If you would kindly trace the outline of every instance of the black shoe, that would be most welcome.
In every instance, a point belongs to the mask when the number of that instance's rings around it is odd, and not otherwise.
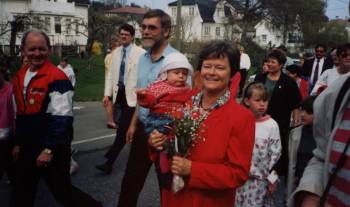
[[[100,165],[96,165],[96,168],[106,174],[110,174],[112,171],[112,165],[106,162],[106,163]]]

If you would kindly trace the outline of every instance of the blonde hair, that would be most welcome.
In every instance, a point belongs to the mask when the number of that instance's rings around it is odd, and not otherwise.
[[[253,82],[249,84],[245,87],[245,89],[243,95],[242,103],[245,107],[249,108],[250,107],[246,105],[244,101],[245,98],[249,99],[253,96],[253,92],[254,90],[259,92],[259,98],[260,98],[265,101],[268,101],[268,93],[267,89],[263,83]]]

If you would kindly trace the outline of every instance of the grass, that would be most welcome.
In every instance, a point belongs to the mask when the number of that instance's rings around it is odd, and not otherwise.
[[[103,96],[104,84],[104,55],[94,56],[91,58],[90,67],[87,59],[83,59],[75,57],[70,57],[69,62],[74,69],[77,81],[76,82],[74,100],[77,101],[98,101],[102,100]],[[59,57],[51,56],[50,58],[53,64],[58,65],[59,61]],[[15,68],[19,68],[19,60],[17,60],[15,64],[14,63]]]

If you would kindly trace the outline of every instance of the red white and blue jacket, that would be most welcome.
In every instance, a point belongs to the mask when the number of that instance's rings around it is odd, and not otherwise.
[[[47,60],[43,66],[39,69],[37,73],[30,81],[26,90],[26,97],[24,97],[24,81],[26,73],[29,68],[29,65],[22,67],[17,73],[12,80],[17,108],[15,143],[20,146],[27,145],[39,144],[40,147],[54,150],[63,146],[69,146],[71,142],[71,136],[69,136],[69,130],[71,129],[73,121],[73,101],[72,99],[74,94],[73,87],[71,83],[65,74],[48,60]]]

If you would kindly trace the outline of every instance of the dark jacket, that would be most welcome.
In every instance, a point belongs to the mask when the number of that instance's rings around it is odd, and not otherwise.
[[[313,59],[308,60],[307,59],[303,65],[301,75],[306,78],[309,79],[310,79],[313,66],[315,59],[316,58],[311,58]],[[324,63],[322,67],[322,70],[321,75],[325,70],[330,69],[333,67],[333,60],[332,62],[331,58],[325,58]]]
[[[298,108],[301,101],[302,100],[300,92],[296,83],[293,79],[283,73],[281,73],[280,77],[276,84],[271,96],[268,106],[267,112],[278,124],[280,130],[280,134],[282,147],[282,154],[280,159],[277,163],[274,168],[278,173],[278,174],[282,176],[287,174],[288,162],[288,151],[287,153],[288,145],[288,138],[290,122],[291,114],[292,110]],[[256,76],[255,81],[265,83],[267,79],[267,74],[261,74]]]

